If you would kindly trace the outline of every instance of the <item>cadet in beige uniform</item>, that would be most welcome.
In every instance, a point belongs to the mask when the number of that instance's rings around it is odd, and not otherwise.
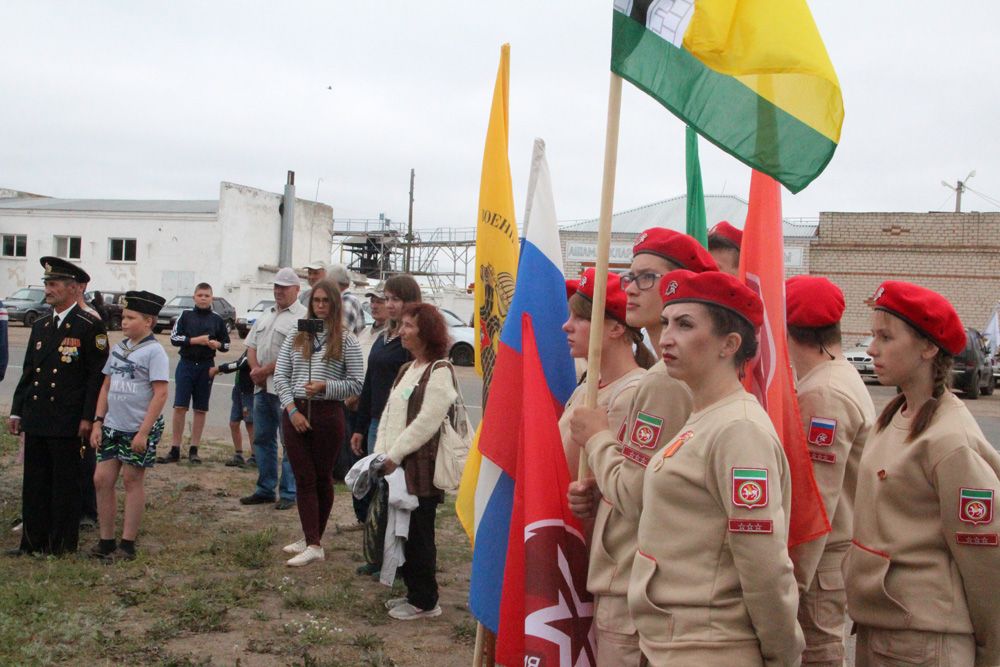
[[[786,281],[786,316],[790,359],[797,375],[797,396],[815,477],[832,527],[831,533],[790,549],[800,596],[798,616],[807,644],[802,664],[831,667],[843,665],[846,602],[841,565],[852,535],[854,499],[858,468],[864,446],[875,420],[875,410],[869,393],[858,373],[842,355],[840,322],[845,306],[842,290],[825,278],[813,276],[796,276]]]
[[[906,664],[955,667],[1000,665],[1000,606],[995,598],[1000,579],[1000,532],[994,513],[994,499],[1000,487],[1000,457],[987,441],[965,406],[947,388],[953,356],[965,348],[965,330],[950,302],[930,290],[903,282],[885,281],[874,294],[873,341],[869,349],[880,383],[902,390],[880,415],[860,463],[855,509],[854,538],[844,563],[848,608],[858,632],[856,662],[857,667]]]
[[[642,506],[643,475],[648,461],[677,431],[687,418],[691,408],[691,397],[686,385],[668,375],[661,360],[643,376],[632,400],[624,423],[611,419],[601,410],[576,409],[571,420],[574,441],[580,445],[593,441],[589,449],[589,463],[596,476],[570,486],[570,507],[583,518],[596,516],[592,537],[587,588],[595,595],[595,622],[599,666],[604,667],[626,667],[639,665],[641,661],[638,634],[629,614],[626,596],[636,544],[637,527]],[[631,326],[645,328],[651,339],[658,344],[662,303],[659,286],[662,275],[680,266],[697,271],[715,271],[716,267],[710,255],[691,237],[667,229],[652,228],[637,236],[630,273],[622,278],[627,304],[626,318]],[[598,486],[600,491],[596,498],[593,492]]]
[[[617,274],[608,274],[606,290],[605,313],[602,324],[603,328],[601,360],[597,407],[604,410],[610,423],[621,424],[625,422],[635,389],[645,370],[655,362],[651,352],[643,344],[641,331],[626,324],[626,299]],[[566,333],[572,357],[586,360],[588,353],[595,271],[592,267],[577,281],[567,281],[567,293],[573,288],[569,301],[570,316],[561,329]],[[587,384],[582,382],[567,401],[559,423],[562,440],[572,481],[577,478],[580,448],[571,440],[570,419],[575,408],[584,405]]]
[[[763,307],[758,297],[739,280],[726,274],[697,274],[678,270],[663,277],[664,325],[659,343],[668,372],[691,387],[694,411],[671,443],[653,458],[646,470],[643,491],[643,509],[638,528],[638,546],[629,583],[628,605],[639,633],[642,652],[652,665],[737,666],[798,665],[804,643],[796,618],[798,594],[786,546],[790,504],[790,480],[783,450],[767,414],[741,384],[740,371],[757,350],[755,331],[763,322]]]

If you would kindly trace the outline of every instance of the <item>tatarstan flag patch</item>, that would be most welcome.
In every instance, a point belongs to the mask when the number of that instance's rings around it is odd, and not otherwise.
[[[993,518],[993,502],[994,490],[984,489],[960,488],[960,500],[959,517],[962,522],[973,524],[989,524]]]
[[[767,506],[768,500],[768,472],[766,468],[732,468],[732,500],[734,505],[750,509]]]
[[[636,420],[633,426],[630,438],[632,443],[641,448],[654,448],[663,426],[663,419],[645,412],[639,411],[636,416]]]

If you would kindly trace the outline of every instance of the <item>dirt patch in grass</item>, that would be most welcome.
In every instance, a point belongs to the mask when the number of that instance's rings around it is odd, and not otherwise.
[[[438,516],[439,580],[443,613],[439,618],[407,623],[388,618],[383,601],[404,593],[400,582],[392,590],[354,572],[361,559],[361,533],[336,529],[355,523],[350,497],[343,487],[337,487],[334,506],[324,543],[328,560],[299,569],[287,568],[281,547],[301,537],[296,510],[278,511],[269,505],[241,506],[237,499],[253,491],[257,471],[223,467],[230,453],[228,443],[207,443],[202,447],[203,465],[157,465],[147,474],[147,504],[136,561],[104,564],[84,556],[97,539],[96,531],[82,532],[80,554],[62,558],[0,557],[0,665],[75,664],[297,666],[303,667],[469,665],[476,624],[466,609],[470,550],[450,502],[441,506]],[[20,512],[21,471],[15,438],[0,434],[0,548],[13,549],[19,539],[6,528]]]

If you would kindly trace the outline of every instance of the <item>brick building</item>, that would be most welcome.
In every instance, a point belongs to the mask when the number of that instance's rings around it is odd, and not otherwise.
[[[870,297],[884,279],[896,279],[917,283],[939,292],[953,302],[964,324],[981,330],[990,318],[1000,296],[1000,213],[974,213],[822,212],[817,232],[809,249],[809,269],[811,274],[827,276],[843,289],[847,305],[842,326],[847,340],[868,334],[870,327]]]

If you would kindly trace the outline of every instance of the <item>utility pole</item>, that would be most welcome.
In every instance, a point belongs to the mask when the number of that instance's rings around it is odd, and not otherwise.
[[[961,213],[961,201],[963,192],[966,190],[966,185],[967,181],[976,175],[976,171],[972,170],[964,180],[958,180],[956,186],[952,186],[949,182],[942,181],[942,185],[950,189],[954,190],[956,194],[955,213]]]
[[[406,238],[407,243],[404,255],[404,272],[410,273],[411,269],[411,262],[412,244],[414,239],[413,232],[413,214],[414,188],[415,170],[411,168],[410,178],[409,201],[408,228]]]

